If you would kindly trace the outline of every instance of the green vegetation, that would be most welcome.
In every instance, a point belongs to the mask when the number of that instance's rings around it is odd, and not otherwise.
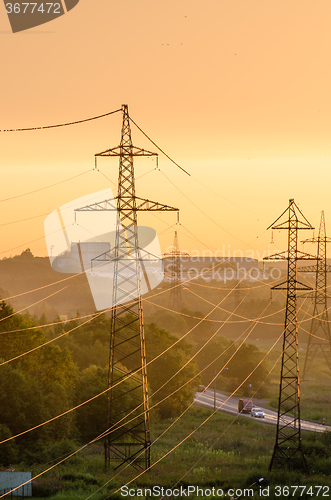
[[[303,433],[303,440],[310,476],[306,477],[297,472],[267,472],[275,439],[275,427],[244,418],[238,418],[219,413],[211,417],[203,426],[199,427],[203,421],[211,415],[211,410],[193,407],[152,446],[152,470],[135,479],[138,473],[131,467],[120,472],[104,471],[103,448],[99,445],[92,445],[43,476],[34,482],[34,498],[46,497],[52,500],[84,500],[92,493],[98,491],[92,498],[98,500],[104,500],[112,494],[111,498],[123,498],[117,490],[122,486],[131,481],[130,488],[151,488],[155,485],[166,488],[194,486],[202,488],[222,488],[226,493],[229,488],[246,489],[263,476],[262,488],[269,488],[269,498],[274,500],[280,497],[275,495],[275,485],[307,485],[307,491],[310,486],[319,485],[331,487],[330,469],[331,455],[331,433]],[[152,430],[152,441],[156,440],[174,421],[170,419],[156,422]],[[298,492],[293,498],[301,498],[305,500],[318,497]],[[254,498],[261,498],[258,494],[259,486],[253,485]],[[33,472],[40,472],[46,466],[38,466]],[[193,435],[179,446],[178,445],[193,431]],[[166,458],[162,459],[172,448],[176,448]],[[192,495],[193,500],[198,497]]]
[[[280,363],[267,375],[280,352],[280,345],[264,360],[265,349],[271,346],[277,333],[283,318],[277,312],[282,306],[276,301],[272,302],[266,314],[273,314],[234,354],[240,343],[234,340],[248,325],[236,320],[241,317],[257,317],[269,303],[252,290],[251,297],[235,311],[240,315],[214,335],[221,322],[225,320],[235,305],[233,300],[222,304],[223,310],[212,315],[210,321],[201,321],[208,309],[200,310],[198,299],[182,310],[182,316],[170,311],[150,308],[145,317],[145,332],[151,406],[157,405],[151,413],[153,447],[151,472],[132,482],[132,487],[173,486],[178,480],[184,486],[231,488],[246,488],[261,477],[265,477],[263,487],[279,485],[330,485],[331,441],[329,434],[307,433],[303,435],[307,459],[312,475],[306,478],[297,473],[267,473],[275,438],[275,428],[249,419],[238,419],[222,414],[213,415],[204,426],[198,427],[212,413],[206,409],[191,407],[176,423],[176,418],[189,407],[199,383],[208,386],[218,372],[217,389],[232,392],[248,376],[237,395],[250,396],[258,389],[258,397],[269,398],[271,406],[277,404]],[[77,319],[64,323],[52,313],[63,312],[55,300],[34,316],[30,313],[20,315],[6,302],[0,302],[0,352],[2,361],[13,360],[0,366],[0,401],[1,409],[0,442],[58,415],[107,389],[110,321],[106,314],[95,315],[90,322],[80,318],[71,302],[67,310]],[[34,497],[58,500],[83,500],[107,483],[106,487],[92,496],[93,500],[105,500],[110,494],[114,498],[124,498],[115,490],[134,478],[135,470],[130,467],[124,471],[104,472],[103,443],[97,442],[66,458],[106,429],[106,393],[75,411],[0,445],[0,463],[4,466],[14,466],[16,470],[31,470],[35,476],[59,461],[64,462],[34,480]],[[312,366],[310,379],[301,383],[301,417],[322,422],[324,416],[330,424],[331,377],[321,353]],[[44,268],[46,261],[34,258],[27,250],[20,256],[0,261],[5,270],[15,265],[24,275],[26,268]],[[218,285],[217,289],[204,289],[203,295],[216,304],[229,292]],[[47,282],[39,271],[34,284],[41,286]],[[27,277],[23,276],[21,286],[29,289]],[[130,379],[124,382],[130,398]],[[54,319],[59,324],[41,327]],[[38,349],[40,344],[62,337]],[[130,371],[128,360],[122,370]],[[300,359],[302,364],[305,353],[303,349]],[[23,357],[18,356],[26,351],[32,351]],[[173,447],[177,448],[163,459]],[[187,363],[193,354],[194,362]],[[308,494],[299,498],[313,498]],[[151,361],[165,351],[155,362]],[[171,429],[162,435],[171,424]],[[191,433],[190,437],[181,443]]]
[[[51,325],[44,328],[39,327],[37,318],[26,315],[15,314],[12,307],[3,300],[0,304],[0,349],[3,364],[0,368],[0,392],[1,416],[0,437],[7,439],[33,427],[37,428],[0,446],[0,458],[3,466],[9,466],[19,459],[28,465],[53,459],[54,451],[58,446],[72,449],[72,442],[85,444],[106,430],[107,392],[58,419],[51,420],[106,390],[108,383],[108,364],[110,320],[105,314],[97,315],[85,324],[79,318],[69,322]],[[178,338],[152,323],[145,328],[147,360],[151,362],[149,368],[149,393],[152,397],[151,405],[158,405],[152,412],[153,419],[176,417],[191,403],[200,379],[196,377],[199,369],[193,361],[181,370],[192,356],[191,345],[183,339],[175,345]],[[124,389],[129,407],[133,405],[130,378],[122,386],[114,389],[115,393]],[[127,372],[132,369],[129,356],[121,368]],[[48,318],[43,315],[39,322],[44,325]],[[168,348],[155,362],[151,361]],[[51,419],[47,425],[38,425]],[[55,342],[48,342],[60,336]]]

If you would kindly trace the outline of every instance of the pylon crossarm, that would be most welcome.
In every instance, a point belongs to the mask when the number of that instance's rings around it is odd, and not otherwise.
[[[301,243],[317,243],[322,242],[329,243],[331,242],[331,238],[329,237],[322,238],[318,237],[316,238],[306,239],[301,241]]]
[[[303,291],[313,290],[312,287],[311,287],[300,282],[296,280],[294,280],[295,290],[305,290]],[[270,288],[273,290],[289,290],[288,281],[285,281],[272,287]],[[301,286],[296,286],[297,284]]]
[[[298,207],[295,203],[293,199],[289,199],[289,207],[283,211],[283,213],[266,229],[285,229],[289,230],[292,229],[291,223],[290,219],[289,219],[278,225],[275,225],[281,218],[289,209],[289,208],[293,211],[295,215],[295,219],[294,221],[296,225],[297,229],[314,229],[314,228],[302,213]],[[304,220],[300,222],[295,212],[295,207],[299,213],[300,213]],[[288,224],[287,226],[285,225]],[[301,228],[300,226],[301,223]]]
[[[263,260],[269,261],[270,260],[289,260],[288,251],[287,249],[286,251],[280,252],[263,258]],[[313,255],[303,252],[296,250],[295,251],[295,255],[297,260],[319,260],[319,258]]]
[[[297,260],[320,260],[320,258],[314,255],[309,254],[301,251],[296,251],[296,256]]]
[[[129,211],[127,212],[148,211],[179,211],[178,207],[173,207],[157,202],[146,199],[135,197],[134,198],[138,203],[136,206],[132,206],[132,198],[127,198],[124,196],[118,197],[118,196],[113,199],[105,200],[101,202],[95,203],[81,207],[75,210],[75,212],[90,211],[117,211],[122,212]],[[113,201],[120,199],[124,203],[119,210],[118,206]]]
[[[174,207],[173,207],[163,204],[146,199],[136,197],[136,202],[141,202],[137,204],[136,210],[139,211],[177,211],[178,213],[179,209]]]
[[[287,260],[287,258],[288,250],[284,251],[274,254],[271,255],[263,258],[263,260],[269,261],[270,260]]]
[[[309,266],[299,267],[298,270],[300,272],[316,272],[317,268],[317,266],[315,265],[311,265],[313,266]],[[331,270],[331,265],[330,268]]]
[[[117,210],[117,209],[116,205],[112,202],[114,202],[114,199],[108,199],[110,200],[106,200],[81,207],[74,210],[75,212],[86,211],[112,211]]]
[[[301,281],[295,280],[296,285],[295,289],[298,290],[303,290],[305,291],[312,290],[314,289],[310,286],[300,282]]]
[[[115,157],[124,156],[132,157],[137,156],[154,156],[158,157],[158,153],[152,152],[132,145],[128,147],[123,146],[119,146],[105,150],[105,151],[98,153],[94,155],[95,157],[106,156],[117,156]]]

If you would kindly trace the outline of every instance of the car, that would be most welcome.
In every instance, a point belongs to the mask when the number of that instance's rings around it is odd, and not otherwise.
[[[265,416],[264,411],[260,408],[258,408],[254,407],[251,411],[251,416],[253,417],[260,418],[264,418]]]
[[[250,399],[239,399],[238,402],[238,412],[241,413],[250,413],[254,406],[253,403],[254,402]]]
[[[206,389],[204,385],[199,385],[198,392],[205,392]]]

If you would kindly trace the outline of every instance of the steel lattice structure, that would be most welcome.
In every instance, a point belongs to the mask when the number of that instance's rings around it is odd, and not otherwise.
[[[298,251],[298,230],[314,229],[298,208],[293,199],[290,199],[288,207],[269,228],[288,230],[288,250],[266,258],[266,260],[287,260],[287,280],[271,288],[277,290],[287,290],[287,294],[282,358],[281,367],[277,422],[276,441],[271,461],[268,470],[286,468],[300,470],[307,474],[308,472],[301,442],[300,402],[298,343],[297,306],[297,290],[310,290],[311,288],[297,280],[297,260],[315,260],[314,256]],[[287,212],[288,218],[283,222],[277,223]]]
[[[156,156],[158,154],[133,146],[131,136],[130,119],[127,105],[122,106],[123,117],[120,146],[96,154],[95,156],[119,156],[118,192],[115,199],[116,207],[110,199],[81,208],[78,211],[94,211],[117,210],[118,216],[114,251],[101,257],[114,259],[113,305],[111,315],[110,350],[108,386],[107,421],[108,433],[105,442],[105,465],[114,460],[116,469],[127,462],[140,471],[150,468],[150,430],[146,354],[142,300],[141,295],[141,273],[149,286],[141,255],[142,250],[138,245],[137,211],[179,211],[175,208],[137,197],[135,191],[134,156]],[[130,375],[128,382],[123,381]]]
[[[169,265],[167,266],[170,273],[172,283],[170,292],[169,307],[172,309],[180,310],[182,307],[182,298],[181,275],[181,257],[190,255],[186,252],[181,252],[179,246],[178,236],[177,231],[175,231],[173,247],[173,250],[164,254],[164,256],[169,258]]]
[[[311,323],[307,349],[303,372],[303,378],[306,378],[312,363],[319,348],[322,350],[328,366],[331,372],[331,336],[327,306],[327,272],[331,272],[331,266],[327,266],[327,257],[326,246],[331,240],[326,234],[324,211],[322,210],[318,237],[302,241],[304,242],[317,243],[317,260],[316,265],[303,267],[298,270],[302,272],[316,272],[315,289],[313,293],[314,304],[313,309],[313,317]]]

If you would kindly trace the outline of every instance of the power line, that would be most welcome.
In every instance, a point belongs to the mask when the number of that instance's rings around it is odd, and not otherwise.
[[[40,217],[49,215],[49,211],[48,213],[41,214],[27,218],[18,220],[5,223],[1,224],[0,223],[0,227],[1,227],[5,226],[22,222],[26,222],[26,221],[35,219]],[[1,200],[4,201],[6,200]],[[24,196],[23,194],[22,196]]]
[[[325,225],[324,210],[321,215],[318,238],[309,239],[303,242],[317,243],[317,248],[316,265],[299,268],[301,272],[314,270],[315,274],[315,289],[314,294],[310,297],[314,297],[314,305],[313,316],[310,331],[313,335],[319,332],[324,336],[323,340],[318,342],[314,341],[315,335],[309,336],[303,372],[303,380],[307,377],[311,364],[316,355],[318,348],[320,347],[328,366],[331,372],[331,334],[328,316],[327,299],[327,273],[331,271],[331,266],[327,266],[327,243],[330,243],[331,239],[326,236],[326,229]]]
[[[106,392],[107,390],[95,396],[89,400],[68,411],[54,418],[49,420],[49,421],[39,425],[33,428],[23,432],[20,434],[7,439],[1,442],[0,444],[15,438],[19,436],[37,428],[44,424],[54,420],[60,417],[81,406],[94,399],[100,395]],[[109,430],[103,433],[85,445],[68,456],[67,456],[62,460],[56,464],[55,464],[45,471],[44,471],[34,478],[38,477],[48,471],[54,468],[65,460],[69,458],[77,453],[86,447],[90,444],[98,440],[104,436]],[[176,421],[171,424],[162,434],[162,435],[157,438],[150,446],[156,442],[159,439],[185,414],[192,405],[192,404],[187,408],[182,413],[176,420]],[[263,358],[260,362],[251,372],[248,376],[242,383],[239,387],[236,388],[234,392],[230,395],[228,399],[234,394],[249,377],[262,362],[272,349],[275,346],[272,346],[268,352]],[[171,346],[151,361],[152,362],[170,349],[173,346]],[[229,362],[240,348],[243,342],[242,342],[235,352],[228,361],[227,363]],[[166,399],[172,395],[180,389],[180,388],[175,391],[174,391],[164,399]],[[204,423],[211,417],[208,417],[200,426],[204,425]],[[222,355],[225,351],[215,359],[211,364]],[[164,400],[161,401],[152,407],[154,407],[164,401]],[[95,493],[101,489],[100,487],[97,491],[92,494],[89,498],[95,494]],[[134,375],[134,373],[126,377],[127,378],[128,378],[132,375]],[[251,331],[254,329],[256,325],[254,325]],[[184,368],[182,367],[178,372],[182,370]],[[166,454],[165,456],[160,459],[161,460],[166,456],[168,455]],[[251,332],[247,335],[247,339],[250,334]],[[182,387],[188,383],[187,381]],[[177,445],[173,448],[173,449],[177,448]],[[241,334],[239,338],[244,334],[245,333]],[[277,343],[279,339],[278,339],[274,345]],[[266,307],[266,309],[269,305],[269,303]],[[201,371],[203,371],[207,368],[205,368]],[[174,450],[171,450],[168,454],[172,451]],[[208,341],[205,345],[209,342],[210,341]],[[192,331],[195,327],[193,327]],[[187,436],[186,440],[189,436]],[[125,470],[126,466],[125,468],[122,470]],[[118,475],[117,473],[115,477]]]
[[[57,294],[69,287],[67,286],[53,293],[46,297],[44,297],[40,300],[34,303],[27,306],[22,309],[2,318],[0,318],[0,322],[4,321],[26,310],[30,307],[32,307]],[[3,366],[1,365],[6,363],[0,363],[0,366]],[[34,328],[38,328],[38,326],[34,327]],[[12,358],[15,359],[17,358]]]
[[[99,436],[88,443],[68,456],[67,456],[62,460],[56,464],[55,464],[46,470],[34,477],[33,479],[35,479],[38,477],[39,477],[50,470],[54,468],[65,460],[66,460],[80,451],[86,447],[90,444],[100,439],[106,435],[109,431],[109,428],[108,430],[101,434]],[[162,436],[182,417],[188,410],[192,405],[192,403],[176,420],[176,421],[171,424],[162,434],[162,435],[157,438],[150,446],[156,442]],[[162,402],[166,399],[171,396],[180,389],[180,388],[178,389],[169,395],[161,401]],[[240,348],[242,344],[236,349],[236,350],[228,362],[230,361],[235,354]],[[18,436],[13,436],[3,441],[2,442],[2,443],[14,438]],[[253,371],[251,373],[248,377],[252,374],[259,365],[265,358],[265,356]],[[210,417],[204,421],[201,425],[203,425]],[[98,490],[91,495],[92,496],[98,491],[102,488],[99,488]],[[237,388],[233,393],[232,395],[239,389]],[[155,405],[152,407],[154,407],[161,403],[160,402]],[[187,384],[185,382],[182,387]],[[18,488],[14,488],[16,489],[10,490],[13,491]],[[128,466],[123,469],[124,471]],[[161,460],[165,457],[163,457],[159,460]],[[250,332],[247,337],[249,336],[251,332]],[[242,384],[238,387],[240,388]],[[224,352],[221,354],[224,354],[225,350]],[[179,371],[181,371],[182,367]],[[118,475],[117,473],[115,477]],[[214,359],[213,363],[215,361]],[[244,380],[243,384],[245,382]],[[103,488],[105,486],[104,484]],[[83,403],[84,404],[87,402]],[[174,448],[175,449],[177,446]],[[109,481],[106,483],[107,484]]]
[[[220,407],[216,410],[208,417],[185,438],[162,457],[149,468],[151,468],[162,460],[178,447],[184,442],[209,420],[225,403],[229,400],[254,372],[279,341],[283,335],[283,331],[273,345],[258,364],[251,372],[242,383],[238,386]],[[188,410],[192,405],[192,403],[188,408],[187,407],[178,418],[152,443],[152,445],[164,435]],[[116,478],[120,474],[118,473],[112,478],[103,485],[103,487],[111,481],[111,480]],[[136,479],[141,476],[144,472],[134,478],[126,484],[129,484]],[[94,494],[98,492],[101,488],[85,499],[86,500],[90,499]],[[276,364],[281,355],[280,355],[272,368],[269,373],[266,377],[269,375]],[[248,335],[249,336],[252,331],[256,325],[254,325],[251,331]],[[120,490],[116,490],[113,494],[117,493]],[[232,421],[234,422],[238,417],[237,417]],[[235,351],[237,352],[240,347]],[[214,381],[212,380],[209,385]],[[217,377],[220,372],[216,375]],[[124,468],[121,472],[123,472]]]
[[[156,465],[165,458],[182,444],[189,438],[211,418],[217,411],[215,411],[210,415],[198,426],[179,443],[166,453],[159,459],[151,465],[148,471],[152,469]],[[237,391],[254,372],[262,362],[265,358],[280,339],[281,335],[276,342],[268,352],[246,378],[232,393],[226,401],[237,392]],[[193,405],[192,402],[182,413],[161,435],[157,437],[151,445],[152,446],[174,425],[180,420],[183,416]],[[118,473],[95,492],[84,500],[88,500],[96,493],[119,475]],[[136,476],[125,485],[127,485],[136,480],[147,471],[143,471],[143,472]],[[255,327],[254,325],[252,329],[247,336],[247,338]],[[116,494],[120,489],[119,487],[113,494]],[[122,472],[128,467],[126,467],[120,472]],[[105,498],[111,498],[109,496]],[[237,352],[240,347],[238,347]]]
[[[150,409],[154,408],[166,400],[184,387],[191,382],[211,365],[231,348],[233,344],[231,344],[208,365],[202,369],[199,373],[195,375],[189,380],[173,391],[157,403],[153,405]],[[154,397],[157,393],[183,370],[203,349],[216,335],[218,332],[224,325],[222,325],[194,355],[173,375],[149,397],[149,399]],[[122,428],[126,424],[123,424],[114,428],[115,424],[103,434],[109,433],[111,431],[117,431]],[[141,415],[136,416],[130,420],[130,422],[134,421],[138,416],[143,415],[143,413],[139,414]],[[236,342],[243,336],[245,332],[244,332],[237,338]],[[126,417],[123,417],[117,424],[125,420]],[[236,350],[234,354],[239,351],[240,345]],[[134,413],[133,409],[128,416]],[[232,313],[228,316],[231,317]],[[138,406],[141,407],[142,403]]]
[[[25,292],[4,298],[5,301],[30,293],[44,289],[49,287],[77,277],[85,273],[86,272],[82,272],[62,279],[50,284]],[[93,314],[83,316],[62,321],[49,323],[44,325],[39,325],[36,327],[27,328],[2,332],[0,334],[14,333],[27,330],[27,329],[42,328],[57,324],[64,323],[93,316]],[[160,307],[176,314],[200,320],[201,318],[185,314],[160,305],[153,302],[150,299],[168,292],[168,289],[162,291],[149,296],[148,299],[143,299],[158,307]],[[192,290],[191,293],[212,305],[216,305],[215,304],[195,293]],[[243,316],[239,316],[244,321],[234,321],[230,323],[252,321],[254,320],[251,318],[247,318]],[[264,317],[266,318],[275,315],[283,311],[285,309],[283,308]],[[233,291],[233,288],[219,288],[220,291],[227,290]],[[217,323],[224,321],[218,320],[213,320],[205,319],[209,321]],[[191,282],[195,278],[190,278],[184,282],[186,283]],[[266,324],[277,325],[277,323],[267,323],[261,321],[261,323]],[[19,313],[26,309],[26,308],[19,311],[15,311],[14,315]],[[298,324],[300,324],[310,319],[298,321]],[[224,312],[229,313],[227,309],[219,308]],[[53,295],[52,293],[51,295],[41,300],[45,300]],[[205,271],[198,276],[200,276],[209,271]],[[37,303],[26,306],[31,307]],[[253,290],[253,288],[246,288],[249,290]],[[311,317],[314,317],[308,313],[306,313]],[[190,284],[199,284],[194,282]],[[201,286],[205,286],[205,285],[198,285]]]
[[[134,157],[154,157],[156,153],[134,146],[132,140],[128,107],[125,103],[122,107],[123,114],[120,145],[97,154],[94,157],[119,157],[119,170],[116,206],[112,206],[109,210],[117,210],[115,247],[114,245],[114,259],[106,252],[102,254],[105,259],[114,263],[114,283],[112,297],[110,348],[108,382],[108,390],[114,386],[114,382],[122,380],[126,376],[122,368],[123,352],[125,360],[129,358],[132,372],[139,368],[140,376],[131,378],[134,387],[114,397],[113,391],[108,392],[107,411],[107,425],[117,421],[132,408],[132,401],[128,402],[125,397],[128,391],[134,396],[136,402],[142,401],[144,406],[144,415],[132,426],[127,424],[121,434],[109,433],[105,442],[105,466],[112,461],[118,462],[118,467],[125,463],[130,463],[134,467],[145,469],[150,465],[149,445],[150,441],[150,430],[144,325],[143,316],[143,307],[141,287],[144,279],[147,288],[151,290],[144,266],[140,259],[140,250],[138,238],[137,211],[174,211],[178,212],[178,208],[136,197]],[[77,211],[100,211],[100,205],[94,203],[77,209]],[[141,449],[145,452],[142,460],[136,460]],[[138,255],[138,259],[131,259],[132,254]],[[129,314],[131,319],[128,325],[126,320]],[[131,304],[126,303],[131,299]]]
[[[223,432],[217,438],[209,447],[209,450],[212,449],[227,432],[234,423],[240,416],[239,412],[236,416]],[[264,379],[257,388],[252,397],[253,399],[256,394],[276,366],[282,355],[281,353],[272,367],[267,374]],[[203,454],[178,481],[174,484],[172,488],[174,488],[188,473],[192,471],[192,469],[196,467],[204,457],[207,452],[206,450]],[[267,356],[270,352],[274,348],[281,338],[282,333],[269,351],[268,350]],[[222,407],[229,399],[228,397],[217,409],[218,412]]]
[[[3,300],[7,301],[14,298],[41,290],[60,283],[76,278],[81,275],[85,274],[85,270],[81,272],[73,275],[62,279],[57,281],[25,292],[7,297],[6,296]],[[167,293],[168,290],[164,290],[162,291],[154,294],[150,296],[149,297],[149,298],[153,298],[157,296],[162,294]],[[191,278],[187,280],[186,279],[185,283],[191,282],[194,278]],[[13,314],[17,314],[23,310],[19,311],[17,311]],[[200,276],[206,272],[208,271],[205,271],[198,276]],[[41,325],[44,326],[50,326],[48,325]],[[86,317],[90,316],[91,315],[87,315]],[[68,320],[66,321],[70,321],[72,320]],[[27,306],[30,307],[32,306]]]
[[[225,325],[222,325],[208,340],[199,350],[196,354],[191,357],[175,374],[156,391],[155,392],[151,397],[152,397],[162,388],[181,371],[188,364],[194,359],[197,355],[215,336],[218,332]],[[232,346],[229,346],[208,365],[200,371],[198,375],[199,375],[215,362],[220,357]],[[190,382],[196,378],[196,376],[195,376],[185,383],[179,388],[174,391],[169,395],[166,397],[161,401],[152,407],[158,406],[157,405],[161,402],[162,402],[186,385],[186,384]],[[257,325],[255,325],[243,341],[230,358],[226,364],[228,364],[234,356],[238,351],[250,334],[253,329]],[[237,338],[235,342],[237,342],[247,331],[250,327],[248,327],[245,332],[244,332]],[[208,384],[208,388],[211,385],[214,380],[214,379]],[[234,313],[230,313],[228,319],[227,317],[227,321],[233,314]],[[270,304],[269,304],[265,307],[264,311],[268,308]],[[276,344],[281,337],[282,333],[279,338],[274,345]],[[260,323],[256,320],[256,324]],[[270,352],[273,347],[268,351]],[[220,373],[220,371],[217,375],[217,377]],[[244,300],[243,298],[241,302]],[[115,429],[118,430],[118,428]]]
[[[39,188],[35,190],[18,195],[14,196],[4,199],[0,200],[0,202],[3,202],[29,195],[58,185],[79,177],[94,170],[95,169],[91,169],[86,171],[69,178],[63,180],[50,185]]]
[[[268,228],[286,230],[288,234],[288,250],[268,257],[269,260],[276,259],[287,259],[287,280],[272,288],[287,290],[285,321],[283,340],[283,349],[280,378],[277,421],[276,440],[269,468],[269,472],[273,469],[284,469],[299,470],[308,475],[307,466],[302,446],[301,437],[299,371],[298,338],[297,309],[297,290],[311,290],[311,287],[297,281],[297,260],[316,260],[313,256],[297,251],[298,230],[309,230],[313,228],[295,203],[294,199],[290,199],[288,207],[283,212]],[[285,213],[289,213],[285,222],[279,222]]]
[[[0,363],[0,367],[22,357],[35,351],[59,339],[86,324],[102,314],[103,314],[103,311],[92,318],[76,326],[70,330],[61,334],[58,336],[35,347],[8,360],[4,361]],[[7,317],[2,319],[1,321],[8,318],[8,315]],[[36,329],[39,327],[35,327]]]
[[[25,128],[5,129],[0,130],[0,132],[17,132],[30,131],[47,129],[56,128],[73,125],[82,123],[94,120],[108,116],[121,111],[121,109],[116,109],[118,110],[113,111],[100,115],[76,121],[64,123],[53,125],[34,127]]]
[[[95,315],[95,313],[91,314],[77,317],[65,320],[62,320],[46,324],[29,327],[13,330],[0,332],[0,335],[15,333],[19,333],[25,331],[37,329],[48,328],[51,326],[59,325],[67,323],[69,323],[87,318],[91,318],[92,320]],[[48,298],[46,296],[45,300]],[[32,306],[27,306],[30,307]]]
[[[156,293],[154,296],[146,298],[144,300],[156,306],[174,313],[176,313],[180,315],[193,317],[184,313],[173,310],[165,306],[156,303],[151,301],[150,299],[158,295]],[[190,292],[209,304],[215,306],[215,304],[207,299],[197,294],[189,289],[186,289]],[[254,321],[254,318],[248,318],[244,316],[237,314],[235,315],[239,317],[244,321],[235,321],[238,322],[249,322]],[[284,308],[280,309],[280,310],[270,314],[264,317],[269,317],[275,315],[284,310],[286,309]],[[224,312],[228,313],[229,311],[223,308],[219,307],[219,309],[223,312]],[[229,290],[233,292],[235,289],[237,285]],[[221,322],[218,320],[212,320],[210,321]],[[276,325],[278,324],[276,323],[266,323]],[[188,280],[183,283],[186,283],[191,280]],[[278,325],[280,325],[283,323],[279,323]],[[228,290],[230,289],[226,289],[224,290]],[[193,279],[195,278],[190,278]],[[220,291],[222,290],[221,288]]]
[[[231,233],[223,227],[208,215],[197,205],[187,196],[180,190],[178,186],[169,179],[163,171],[160,172],[164,175],[164,176],[189,202],[196,208],[206,217],[215,224],[226,233],[245,245],[246,246],[251,246],[246,243],[242,240]]]
[[[168,155],[146,134],[137,124],[130,116],[129,118],[130,120],[140,131],[159,151],[165,156],[174,164],[185,173],[189,176],[191,176],[191,174],[189,173],[177,163]]]
[[[210,188],[204,184],[196,178],[192,176],[191,176],[193,180],[194,180],[199,184],[209,191],[223,200],[241,209],[257,215],[266,217],[266,215],[250,210],[247,208],[245,208],[235,203],[231,200],[229,200],[226,198],[225,198],[218,193],[214,191]]]
[[[15,333],[32,329],[39,328],[43,328],[60,324],[68,323],[73,321],[87,318],[95,315],[95,313],[87,315],[60,321],[19,329],[2,332],[0,332],[0,335]],[[50,284],[23,293],[8,297],[4,298],[5,301],[30,293],[46,288],[50,286],[55,285],[74,278],[84,273],[84,272],[74,275]],[[163,307],[165,310],[187,317],[200,320],[201,318],[176,311],[169,308]],[[169,290],[164,290],[149,297],[149,299],[157,296],[167,292]],[[217,323],[223,323],[223,320],[217,320],[207,319],[204,321],[209,321]],[[149,300],[143,299],[150,303],[159,307],[162,307],[161,305],[155,304]],[[19,311],[15,311],[12,316],[21,312],[26,309],[25,308]],[[285,309],[281,309],[275,313],[265,316],[267,317],[280,312]],[[229,290],[233,291],[233,287],[228,289],[223,288],[219,290]],[[50,296],[46,297],[41,300],[45,300],[53,295],[52,293]],[[224,309],[221,311],[229,313],[231,312]],[[207,300],[197,294],[196,295],[204,300]],[[26,307],[29,308],[36,304],[32,304]],[[2,319],[1,321],[8,318],[8,316]],[[209,304],[214,305],[213,303],[208,301]],[[250,290],[249,288],[241,290]],[[235,321],[234,323],[244,321]],[[243,315],[239,317],[244,318]],[[274,325],[275,323],[269,323]]]
[[[77,406],[72,408],[53,418],[34,427],[12,437],[0,442],[1,444],[11,439],[13,439],[42,426],[63,416],[73,411],[87,403],[95,399],[101,395],[109,391],[109,387],[95,396]],[[59,339],[93,320],[95,318],[104,313],[102,311],[101,313],[97,313],[94,317],[79,325],[78,325],[67,332],[65,332],[43,344],[24,353],[0,364],[1,366],[32,352],[54,341]],[[147,366],[155,361],[179,343],[182,339],[186,338],[189,334],[205,320],[205,318],[215,310],[217,306],[216,306],[203,318],[199,318],[199,322],[195,325],[187,332],[181,337],[173,343],[161,353],[154,358],[150,361],[146,363],[146,367]],[[132,377],[141,371],[141,368],[136,370],[129,373],[129,375],[125,376],[119,381],[112,385],[111,389],[114,389],[116,386],[125,381],[129,378]],[[219,305],[226,297],[220,300]]]

